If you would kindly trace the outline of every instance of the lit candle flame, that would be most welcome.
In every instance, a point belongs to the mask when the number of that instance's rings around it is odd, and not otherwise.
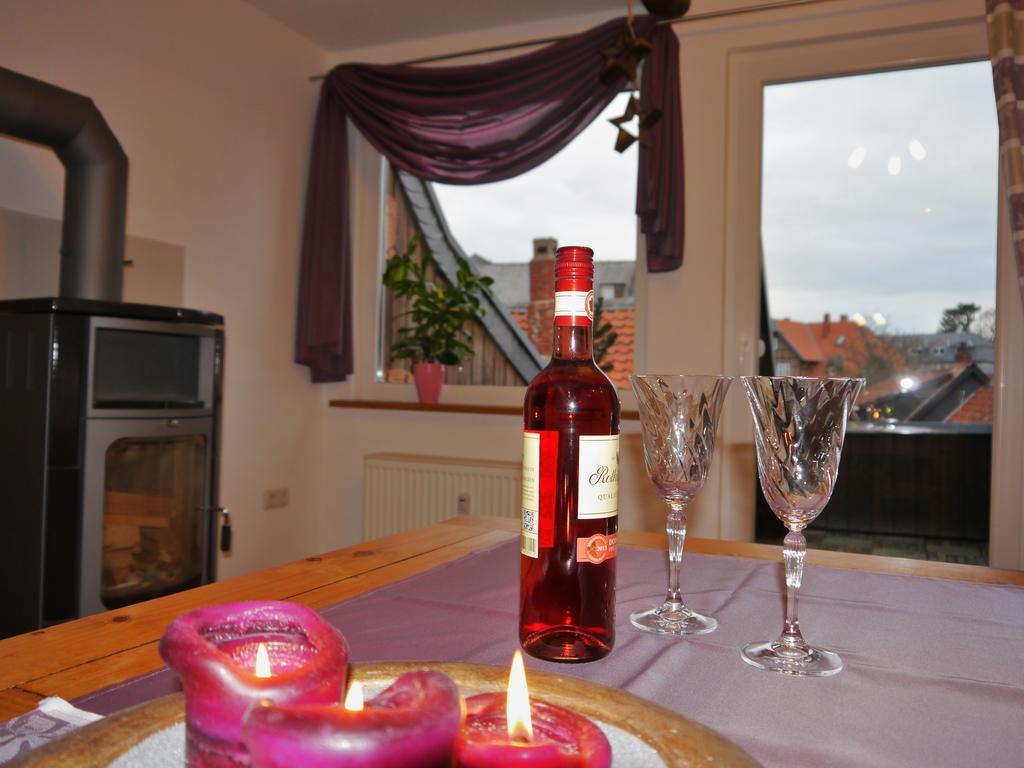
[[[364,703],[362,687],[359,682],[352,682],[349,688],[344,701],[344,709],[351,711],[362,711],[364,708]]]
[[[512,661],[509,678],[506,706],[506,715],[509,738],[514,741],[533,741],[533,732],[528,689],[526,679],[524,666],[521,653],[517,650]]]
[[[260,642],[257,649],[255,664],[255,676],[259,678],[271,678],[271,668],[269,656],[267,649],[264,643]]]

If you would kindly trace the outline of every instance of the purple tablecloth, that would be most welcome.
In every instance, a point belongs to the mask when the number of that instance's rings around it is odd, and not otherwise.
[[[584,665],[558,665],[530,659],[527,665],[618,687],[668,707],[725,735],[767,766],[1024,766],[1024,588],[986,585],[808,567],[799,611],[807,639],[838,651],[847,663],[844,672],[834,678],[800,679],[762,672],[742,662],[738,649],[748,642],[775,638],[782,625],[784,587],[780,563],[717,556],[685,555],[682,580],[687,601],[695,610],[715,616],[721,624],[714,634],[684,640],[664,639],[632,630],[628,614],[651,604],[664,593],[664,555],[626,547],[620,550],[616,649],[607,659]],[[517,645],[518,555],[511,542],[323,610],[323,614],[348,637],[353,661],[424,660],[507,664]],[[176,690],[175,680],[167,669],[76,699],[77,706],[103,714]]]

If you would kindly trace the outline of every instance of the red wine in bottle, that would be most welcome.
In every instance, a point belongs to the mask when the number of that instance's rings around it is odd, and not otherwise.
[[[555,269],[554,341],[551,361],[532,381],[525,396],[520,593],[520,641],[526,653],[555,662],[586,662],[608,655],[614,642],[614,623],[618,498],[619,401],[614,386],[593,360],[593,250],[569,245],[557,250]]]

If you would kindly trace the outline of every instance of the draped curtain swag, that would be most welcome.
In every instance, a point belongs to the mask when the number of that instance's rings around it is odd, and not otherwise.
[[[1024,137],[1024,0],[986,0],[988,44],[993,70],[1002,167],[1008,198],[1013,245],[1021,294],[1024,300],[1024,146],[1021,141]]]
[[[446,67],[421,67],[350,64],[337,66],[326,76],[321,92],[314,132],[303,235],[295,362],[309,366],[313,382],[341,381],[353,371],[347,121],[351,121],[368,141],[396,166],[429,181],[453,184],[478,184],[508,179],[538,166],[573,140],[628,83],[624,74],[603,81],[598,77],[604,60],[600,51],[614,45],[626,29],[626,19],[618,19],[527,54],[488,64]],[[639,151],[637,211],[647,242],[647,267],[652,272],[673,270],[682,263],[684,214],[683,165],[677,38],[669,26],[657,24],[652,17],[642,16],[633,20],[636,33],[654,44],[644,67],[641,88],[641,106],[657,108],[663,113]]]

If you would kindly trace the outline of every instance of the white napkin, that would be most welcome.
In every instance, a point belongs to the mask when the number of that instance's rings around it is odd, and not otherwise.
[[[0,726],[0,763],[6,762],[37,747],[50,742],[86,724],[102,719],[101,715],[76,708],[65,700],[58,697],[51,697],[42,700],[33,711],[10,720]]]

